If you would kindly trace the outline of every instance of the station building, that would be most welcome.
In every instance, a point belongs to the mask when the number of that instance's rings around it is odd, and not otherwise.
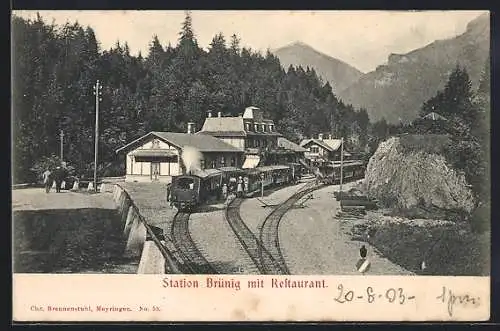
[[[251,106],[246,108],[242,116],[224,116],[219,112],[215,118],[210,112],[202,128],[196,135],[216,137],[233,146],[244,151],[244,157],[242,168],[246,169],[253,168],[260,166],[284,164],[296,161],[302,152],[306,152],[301,147],[287,140],[277,131],[273,120],[264,118],[264,112],[260,108]]]
[[[321,164],[325,162],[335,162],[340,161],[341,157],[341,139],[334,139],[329,135],[326,140],[323,134],[319,134],[317,139],[313,138],[305,139],[301,141],[300,146],[306,149],[306,151],[304,154],[306,162],[310,166],[315,166]],[[344,159],[349,159],[352,155],[344,149]]]
[[[224,167],[241,167],[241,162],[243,154],[243,150],[214,137],[197,135],[193,131],[193,123],[188,123],[188,133],[160,132],[151,132],[133,141],[117,150],[116,153],[126,153],[126,181],[145,182],[171,182],[172,176],[184,174],[188,171],[182,157],[184,151],[188,148],[195,148],[201,155],[198,166],[202,169],[208,169]]]

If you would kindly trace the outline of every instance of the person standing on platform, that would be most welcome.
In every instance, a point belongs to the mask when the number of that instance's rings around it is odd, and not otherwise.
[[[52,172],[48,169],[42,174],[43,178],[43,181],[46,193],[50,193],[50,189],[53,183],[53,177]]]
[[[224,183],[222,187],[222,195],[224,200],[226,200],[228,195],[228,188],[226,183]]]
[[[171,198],[171,183],[168,183],[167,186],[166,190],[167,194],[167,202],[170,202]]]
[[[249,178],[245,176],[243,182],[243,190],[246,195],[248,192]]]
[[[64,170],[61,166],[57,166],[54,172],[54,177],[56,185],[56,192],[59,193],[61,189],[61,185],[64,178],[65,177]]]
[[[243,180],[241,176],[238,178],[237,187],[237,197],[241,197],[243,194]]]

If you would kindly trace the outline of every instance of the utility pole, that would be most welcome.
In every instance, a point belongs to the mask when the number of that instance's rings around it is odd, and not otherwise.
[[[63,142],[64,134],[62,128],[60,131],[60,159],[62,163],[63,161]]]
[[[343,137],[341,137],[341,155],[340,174],[340,181],[339,196],[341,200],[342,193],[343,175]]]
[[[97,172],[98,152],[99,129],[98,127],[99,111],[99,102],[102,101],[102,97],[101,99],[102,93],[102,87],[100,84],[99,80],[97,80],[95,86],[94,84],[95,106],[96,110],[95,119],[95,142],[94,165],[94,189],[96,193],[97,191]]]

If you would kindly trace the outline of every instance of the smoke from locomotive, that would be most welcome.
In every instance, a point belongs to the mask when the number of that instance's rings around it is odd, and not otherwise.
[[[188,146],[187,146],[183,149],[182,156],[182,160],[186,168],[186,173],[191,174],[195,171],[200,170],[201,170],[201,164],[202,154],[195,148]]]

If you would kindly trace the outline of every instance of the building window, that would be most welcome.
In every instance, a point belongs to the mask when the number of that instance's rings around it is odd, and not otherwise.
[[[216,168],[217,167],[216,163],[216,159],[214,159],[213,161],[212,159],[211,166],[212,168]]]
[[[262,131],[265,132],[266,132],[266,125],[264,124],[262,124]]]
[[[221,167],[225,167],[225,158],[223,155],[221,158]]]
[[[231,166],[234,166],[232,167],[236,166],[236,161],[235,157],[231,157]]]
[[[258,132],[258,124],[254,124],[254,128],[255,132]]]
[[[269,125],[269,131],[272,132],[274,131],[274,126],[273,125]]]
[[[310,152],[313,153],[319,153],[319,148],[317,146],[313,146],[311,147],[310,148]]]
[[[246,131],[251,131],[251,124],[250,123],[246,123]]]
[[[205,169],[205,161],[206,160],[202,159],[200,161],[200,166],[202,170]]]

